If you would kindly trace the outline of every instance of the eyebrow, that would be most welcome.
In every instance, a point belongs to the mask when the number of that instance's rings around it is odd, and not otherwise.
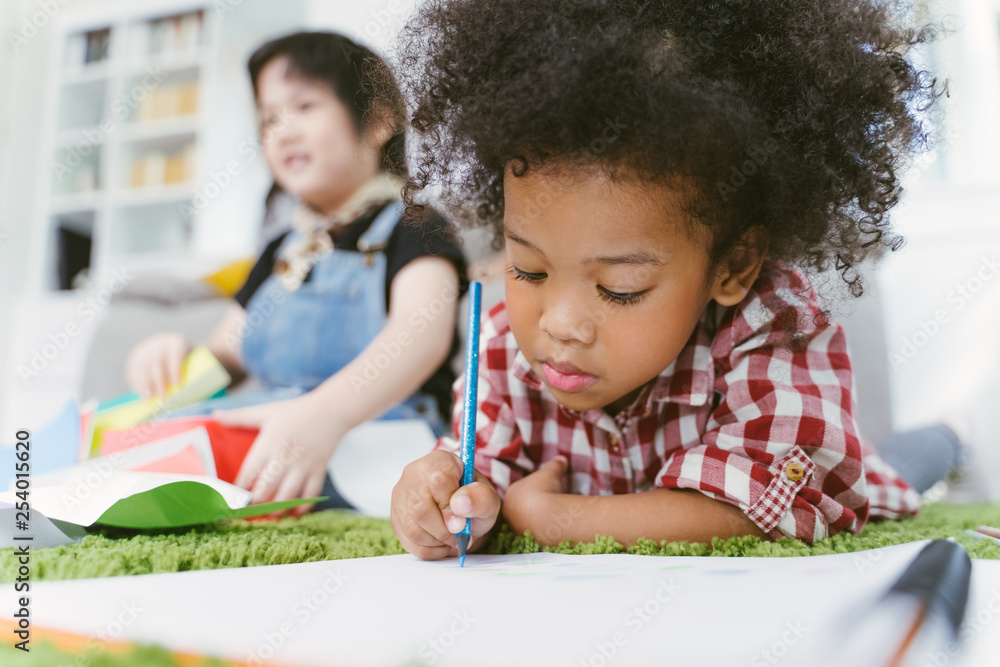
[[[646,252],[638,250],[612,256],[600,256],[586,259],[583,264],[598,263],[610,265],[642,265],[651,264],[659,266],[665,262]],[[544,252],[529,241],[506,229],[505,234],[510,240],[533,250],[544,256]]]

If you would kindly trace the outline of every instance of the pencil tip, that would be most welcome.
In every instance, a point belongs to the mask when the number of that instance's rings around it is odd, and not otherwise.
[[[460,567],[464,567],[465,558],[470,540],[468,534],[460,533],[456,535],[456,541],[458,550],[458,554],[460,558]]]

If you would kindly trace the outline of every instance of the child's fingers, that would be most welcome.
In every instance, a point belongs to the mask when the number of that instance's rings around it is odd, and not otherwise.
[[[408,552],[424,560],[438,560],[451,556],[455,550],[455,547],[446,544],[442,544],[435,538],[428,533],[425,533],[416,540],[408,540],[404,547]]]
[[[256,504],[272,500],[279,487],[282,480],[284,470],[277,466],[270,465],[271,458],[267,457],[255,480],[251,489],[252,499],[252,503]]]
[[[303,498],[307,498],[319,496],[321,492],[326,473],[325,471],[321,474],[315,474],[307,478],[305,482],[301,493],[299,497]],[[293,516],[301,516],[307,513],[314,507],[315,503],[312,503],[295,507],[292,511]]]
[[[175,386],[180,384],[181,374],[181,369],[186,355],[182,347],[178,347],[172,350],[167,360],[167,378],[170,386]]]
[[[162,391],[164,370],[164,366],[162,358],[158,358],[151,366],[149,378],[149,384],[151,396],[156,397],[162,395]]]
[[[440,535],[437,535],[414,523],[403,530],[397,532],[404,547],[408,552],[424,560],[435,560],[447,557],[455,547],[455,540],[453,535],[447,532],[446,537],[449,541],[443,541]]]
[[[259,475],[268,456],[264,448],[264,443],[260,434],[251,446],[242,464],[234,482],[235,485],[248,490],[251,490]]]
[[[473,519],[489,519],[495,517],[500,511],[500,497],[492,486],[488,482],[478,481],[462,487],[451,496],[449,506],[456,516]]]
[[[286,471],[285,475],[279,480],[275,479],[275,485],[277,489],[272,499],[275,502],[302,497],[300,494],[304,485],[305,479],[305,473],[295,468]]]
[[[267,479],[265,475],[259,475],[251,489],[251,504],[259,504],[270,501],[274,492],[274,485],[271,480]]]
[[[428,458],[432,457],[431,464],[425,468],[423,478],[424,483],[430,496],[439,508],[448,508],[452,496],[462,483],[463,467],[461,460],[455,454],[439,450],[430,454]]]
[[[454,536],[450,534],[444,524],[440,509],[428,496],[418,499],[413,495],[405,502],[399,502],[401,490],[398,484],[393,493],[394,499],[390,520],[394,532],[406,551],[424,560],[434,560],[446,557],[454,544]]]
[[[418,504],[413,510],[412,516],[415,523],[419,528],[431,535],[438,544],[455,544],[454,532],[446,525],[446,520],[451,513],[447,510],[442,511],[440,507],[430,499],[426,499]]]

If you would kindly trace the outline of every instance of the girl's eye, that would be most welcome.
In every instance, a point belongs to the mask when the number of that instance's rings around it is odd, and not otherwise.
[[[619,305],[634,305],[640,303],[645,297],[649,290],[644,290],[639,292],[627,293],[619,293],[613,292],[602,287],[598,286],[599,292],[601,298],[611,303]]]
[[[537,282],[542,280],[548,275],[544,273],[531,273],[523,271],[515,266],[511,265],[509,272],[515,280],[525,280],[531,282]]]

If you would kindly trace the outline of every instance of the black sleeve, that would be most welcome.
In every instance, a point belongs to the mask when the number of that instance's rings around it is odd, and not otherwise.
[[[253,295],[262,284],[273,272],[277,251],[288,232],[280,235],[268,244],[255,265],[250,272],[246,281],[239,291],[234,296],[234,300],[245,309]]]
[[[390,305],[391,285],[397,273],[413,260],[425,256],[441,257],[451,262],[455,267],[459,277],[460,298],[467,290],[468,284],[466,260],[447,221],[435,213],[419,223],[402,219],[396,226],[386,247],[386,299],[387,311]]]

